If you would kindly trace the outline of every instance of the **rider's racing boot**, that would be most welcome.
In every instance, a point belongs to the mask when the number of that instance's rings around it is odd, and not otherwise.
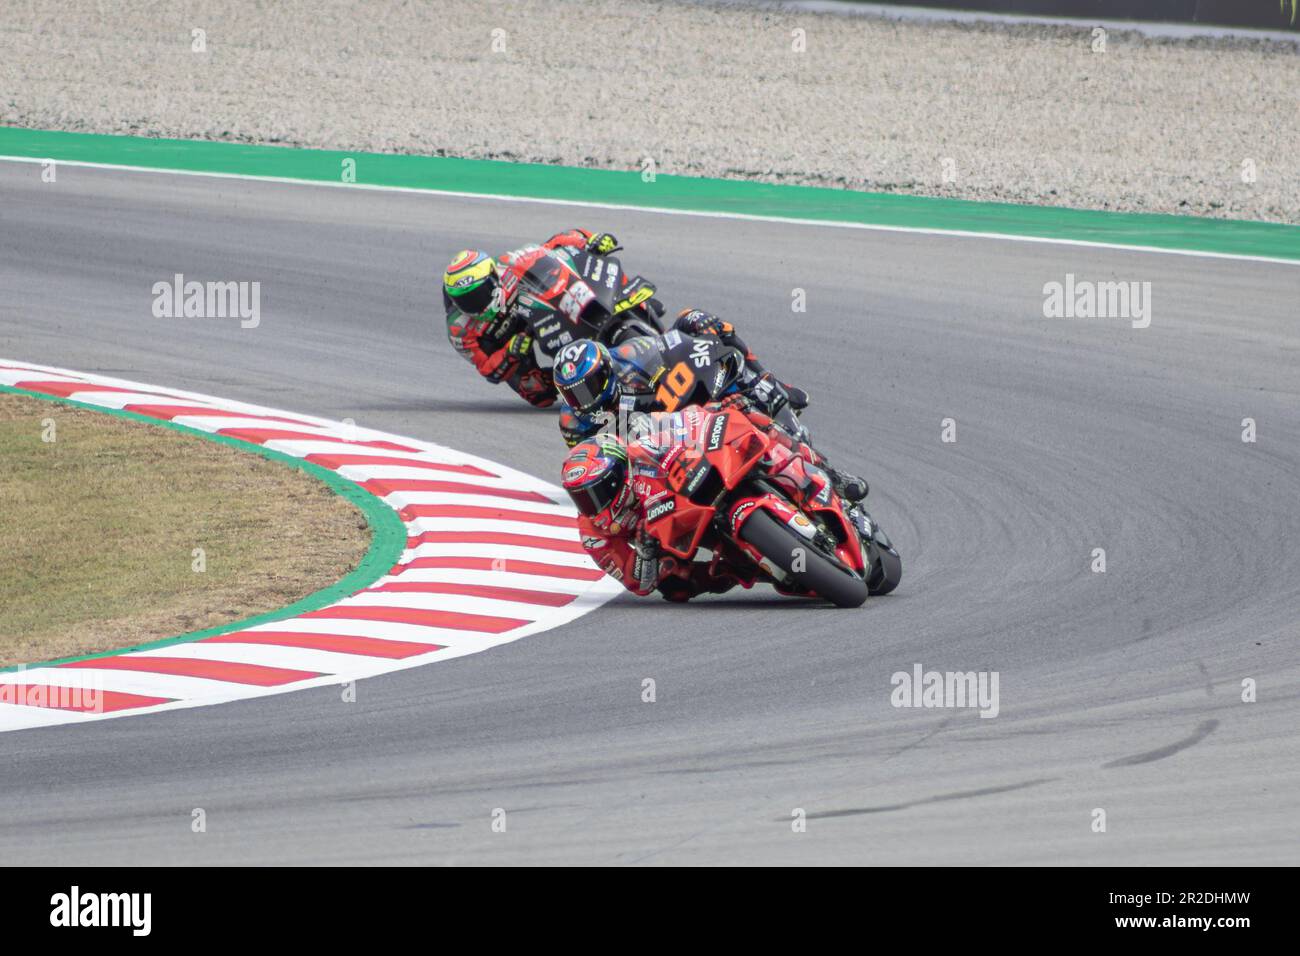
[[[810,400],[807,392],[800,388],[785,383],[781,383],[787,394],[787,399],[790,406],[796,413],[800,412],[807,408]]]
[[[866,480],[853,474],[841,471],[823,462],[823,466],[831,478],[835,491],[849,503],[854,504],[861,501],[867,497],[869,490]]]

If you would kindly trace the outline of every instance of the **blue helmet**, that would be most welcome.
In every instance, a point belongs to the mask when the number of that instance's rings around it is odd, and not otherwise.
[[[601,343],[585,338],[565,346],[556,356],[553,375],[556,389],[565,402],[577,412],[584,415],[608,408],[617,401],[621,391],[618,376],[609,350]]]

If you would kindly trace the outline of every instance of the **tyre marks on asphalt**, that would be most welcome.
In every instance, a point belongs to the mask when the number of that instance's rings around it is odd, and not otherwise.
[[[879,806],[841,809],[824,811],[807,814],[807,819],[825,819],[899,811],[922,805],[969,799],[1000,794],[1037,787],[1060,779],[1055,777],[1033,779],[1011,784],[978,788],[936,795],[912,801]],[[789,818],[781,817],[778,821],[787,822]]]
[[[1164,759],[1201,742],[1219,727],[1220,721],[1213,719],[1200,723],[1193,733],[1186,737],[1162,747],[1110,761],[1103,765],[1103,769],[1109,769],[1144,764]]]

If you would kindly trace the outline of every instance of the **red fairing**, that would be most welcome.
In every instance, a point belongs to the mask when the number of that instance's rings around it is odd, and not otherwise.
[[[861,542],[838,497],[834,495],[829,477],[818,465],[818,461],[807,445],[775,442],[770,450],[771,465],[768,470],[769,476],[783,488],[807,515],[821,515],[828,523],[841,529],[843,542],[836,550],[837,557],[851,567],[862,569],[866,563]]]
[[[711,413],[692,405],[678,413],[655,415],[655,420],[661,432],[631,446],[635,490],[645,509],[647,532],[657,539],[664,551],[688,561],[692,559],[714,518],[715,508],[690,500],[691,486],[705,467],[714,467],[728,487],[732,487],[762,455],[767,445],[767,440],[741,417]]]
[[[772,427],[765,416],[748,417],[739,407],[691,407],[650,417],[658,431],[628,445],[629,481],[638,505],[627,527],[602,528],[588,519],[578,519],[584,547],[598,565],[635,593],[644,594],[655,588],[641,585],[640,559],[630,542],[639,532],[657,541],[661,554],[658,587],[672,576],[686,583],[677,590],[677,599],[709,589],[711,581],[728,580],[751,587],[759,567],[769,567],[761,554],[739,536],[745,522],[761,509],[783,523],[812,532],[808,514],[821,518],[839,541],[835,553],[846,565],[862,571],[864,558],[859,538],[827,476],[787,435]],[[759,476],[777,487],[780,493],[758,493],[728,498],[723,527],[716,525],[715,497]],[[709,563],[694,560],[706,537],[714,556]],[[706,487],[717,490],[701,497],[702,504],[690,498]]]
[[[593,234],[586,230],[580,229],[573,229],[566,232],[557,233],[540,245],[527,247],[505,253],[497,260],[501,275],[503,302],[507,307],[513,304],[519,280],[538,259],[550,252],[559,249],[569,249],[573,251],[582,251]]]
[[[645,506],[647,531],[657,539],[665,551],[689,562],[713,523],[714,509],[689,500],[702,464],[710,466],[727,489],[735,488],[759,470],[791,500],[772,494],[752,495],[730,500],[725,544],[757,562],[762,556],[738,535],[740,530],[756,510],[766,510],[783,523],[796,522],[801,512],[822,517],[832,528],[839,528],[837,555],[848,566],[863,569],[862,543],[832,489],[830,479],[816,464],[810,449],[792,441],[763,415],[746,413],[736,406],[707,409],[691,406],[676,414],[654,416],[662,432],[636,450],[659,466],[653,476],[641,478],[645,489],[637,491]]]

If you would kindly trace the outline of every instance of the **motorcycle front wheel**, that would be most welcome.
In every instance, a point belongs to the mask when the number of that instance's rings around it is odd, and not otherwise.
[[[766,511],[759,510],[746,520],[739,535],[765,557],[780,568],[799,586],[824,598],[839,607],[848,608],[861,606],[869,596],[866,581],[836,559],[820,551],[813,543],[779,521]]]

